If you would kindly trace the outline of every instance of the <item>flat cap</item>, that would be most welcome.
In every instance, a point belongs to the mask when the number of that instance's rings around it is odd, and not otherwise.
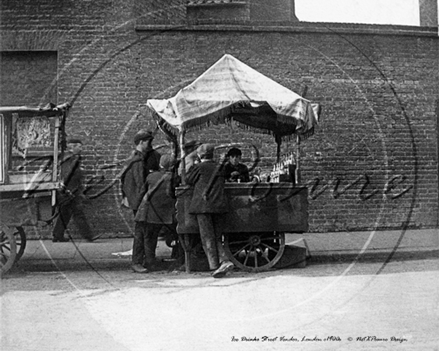
[[[136,145],[139,141],[144,140],[154,139],[153,132],[148,130],[141,130],[137,132],[134,137],[134,142]]]
[[[242,154],[241,150],[237,148],[233,147],[234,148],[231,148],[228,152],[226,156],[241,156]]]
[[[175,158],[171,155],[162,155],[160,159],[160,167],[166,170],[171,170],[173,166],[174,166],[176,162]]]
[[[201,158],[209,159],[214,157],[214,145],[210,144],[203,144],[198,147],[197,152]]]

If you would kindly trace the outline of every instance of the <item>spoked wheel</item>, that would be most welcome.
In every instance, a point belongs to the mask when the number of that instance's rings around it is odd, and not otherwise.
[[[238,267],[244,270],[252,272],[259,272],[267,270],[273,267],[279,260],[284,252],[285,244],[285,238],[284,233],[276,232],[266,232],[262,233],[231,233],[225,234],[224,246],[226,253],[231,261]]]
[[[14,230],[5,225],[0,224],[0,275],[2,276],[12,267],[15,262],[17,255],[17,248],[15,239]]]
[[[20,226],[15,228],[14,233],[16,244],[17,250],[16,248],[17,254],[15,260],[16,263],[22,256],[25,250],[26,244],[26,237],[24,229]]]

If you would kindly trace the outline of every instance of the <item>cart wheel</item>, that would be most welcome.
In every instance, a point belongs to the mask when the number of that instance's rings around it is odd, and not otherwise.
[[[15,261],[16,262],[21,258],[25,250],[26,246],[26,235],[24,230],[23,227],[19,226],[20,227],[16,227],[14,233],[16,244],[17,249],[17,253]]]
[[[244,270],[252,272],[259,272],[267,270],[273,267],[279,260],[284,252],[285,244],[285,237],[284,233],[278,232],[266,232],[262,233],[231,233],[225,234],[224,246],[226,253],[231,261],[238,267]]]
[[[14,231],[6,225],[0,224],[0,275],[2,276],[12,267],[15,262],[17,254],[16,248],[16,243],[15,238]]]

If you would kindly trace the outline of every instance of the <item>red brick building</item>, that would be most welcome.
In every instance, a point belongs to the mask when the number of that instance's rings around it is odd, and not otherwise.
[[[3,0],[1,4],[0,40],[1,58],[0,105],[31,105],[70,102],[72,106],[66,128],[69,135],[82,138],[84,142],[85,168],[91,184],[104,177],[103,181],[89,190],[92,197],[88,210],[94,229],[110,236],[129,235],[132,225],[131,214],[120,207],[119,189],[117,184],[100,196],[93,196],[112,183],[121,167],[105,167],[125,159],[133,146],[132,137],[138,128],[155,127],[144,106],[147,99],[170,97],[201,74],[227,52],[270,78],[298,93],[308,86],[307,98],[323,106],[322,121],[314,136],[301,145],[302,182],[310,185],[310,232],[438,227],[438,27],[422,27],[300,22],[295,15],[294,0],[265,1],[261,0],[224,1],[144,0],[79,0],[75,1],[27,0],[21,1]],[[251,133],[222,126],[193,132],[188,136],[220,144],[240,141],[254,144],[260,149],[263,167],[269,167],[275,160],[275,145],[272,136]],[[292,152],[295,144],[283,145],[282,153]],[[165,137],[158,135],[155,145],[165,143]]]

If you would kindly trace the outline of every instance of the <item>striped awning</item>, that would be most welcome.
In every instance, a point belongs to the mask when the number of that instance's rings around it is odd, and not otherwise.
[[[312,134],[319,118],[319,105],[313,103],[272,80],[230,55],[226,54],[192,83],[179,91],[174,97],[162,100],[156,99],[147,100],[147,105],[154,113],[161,127],[173,133],[213,123],[236,121],[238,125],[266,131],[279,137],[283,137],[297,134],[306,136]]]

